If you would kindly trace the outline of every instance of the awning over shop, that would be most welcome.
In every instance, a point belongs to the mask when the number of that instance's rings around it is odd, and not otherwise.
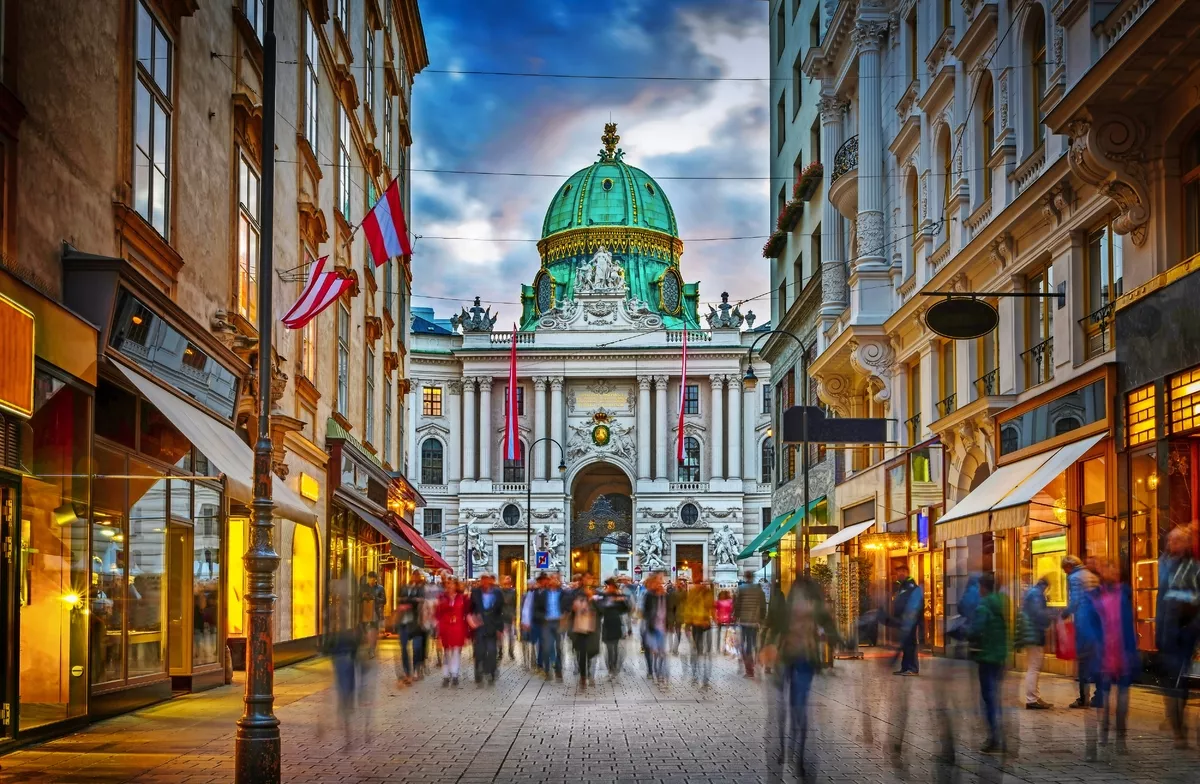
[[[336,501],[361,519],[386,538],[391,545],[392,554],[419,565],[424,562],[424,557],[415,550],[398,530],[351,496],[339,491],[334,496]]]
[[[758,546],[758,550],[767,550],[774,546],[805,519],[805,515],[801,510],[797,510],[777,529],[764,541]],[[810,517],[820,504],[825,502],[825,496],[821,496],[809,502],[807,509]]]
[[[763,544],[796,513],[796,509],[777,516],[739,553],[738,560],[749,558],[762,549]]]
[[[951,511],[936,523],[936,538],[938,542],[994,531],[1000,531],[1023,527],[1027,523],[1030,501],[1063,471],[1078,460],[1108,434],[1101,433],[998,468],[978,487],[957,503]]]
[[[869,530],[875,524],[875,520],[870,520],[852,525],[841,530],[810,550],[810,556],[824,556],[833,554],[838,546],[850,541]]]
[[[254,501],[253,479],[254,471],[254,453],[231,427],[152,381],[118,362],[113,362],[131,382],[225,477],[226,490],[231,498],[248,505]],[[308,504],[282,481],[278,480],[272,483],[275,515],[308,526],[316,526],[317,517]]]
[[[422,556],[427,569],[452,570],[450,566],[434,548],[408,523],[398,517],[392,517],[404,537],[409,541],[415,551]]]

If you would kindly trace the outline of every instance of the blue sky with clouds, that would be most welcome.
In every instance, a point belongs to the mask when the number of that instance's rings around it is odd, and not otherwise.
[[[413,172],[411,229],[417,235],[479,238],[484,241],[418,239],[414,257],[414,293],[468,300],[477,294],[500,310],[502,324],[518,315],[519,282],[531,282],[539,263],[535,243],[494,240],[538,237],[546,206],[565,177],[596,160],[605,121],[616,121],[627,161],[655,177],[708,175],[766,177],[769,173],[768,82],[607,81],[425,73],[417,75],[413,93],[413,169],[460,169],[561,174],[554,178],[477,176]],[[751,0],[419,0],[432,69],[588,74],[768,77],[768,2]],[[682,268],[686,281],[700,281],[702,302],[717,302],[724,289],[736,300],[763,294],[769,287],[767,262],[761,256],[762,238],[723,242],[686,242],[690,238],[764,235],[770,226],[768,181],[762,180],[667,180],[660,182],[673,204],[685,245]],[[441,316],[458,311],[458,302],[415,297],[416,306],[433,306]],[[765,320],[770,307],[765,296],[750,305]]]

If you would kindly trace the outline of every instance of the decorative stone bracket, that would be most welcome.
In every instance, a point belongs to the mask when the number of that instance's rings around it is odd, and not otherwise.
[[[851,388],[850,381],[846,376],[832,373],[815,376],[817,397],[841,418],[852,417],[850,398]]]
[[[1096,118],[1084,116],[1071,121],[1066,128],[1070,139],[1069,162],[1072,171],[1085,182],[1096,187],[1118,206],[1119,214],[1113,223],[1114,230],[1120,235],[1129,234],[1135,245],[1141,247],[1145,243],[1150,215],[1149,189],[1142,150],[1146,134],[1144,126],[1138,121],[1118,113]]]
[[[383,328],[382,319],[377,316],[367,316],[365,319],[365,335],[366,341],[373,346],[383,335]]]
[[[385,351],[383,355],[383,367],[385,375],[389,376],[398,369],[400,363],[398,351]]]
[[[891,371],[895,361],[895,351],[885,339],[867,339],[860,341],[853,338],[849,344],[851,365],[859,373],[866,377],[873,391],[875,402],[887,404],[890,399],[892,382]]]

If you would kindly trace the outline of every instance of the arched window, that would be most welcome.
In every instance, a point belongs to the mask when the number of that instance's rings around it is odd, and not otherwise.
[[[300,525],[294,525],[293,532],[291,567],[291,580],[292,602],[291,606],[292,638],[296,640],[315,636],[318,630],[317,623],[318,572],[319,566],[317,534],[315,529]]]
[[[943,213],[942,218],[942,229],[945,239],[949,239],[950,233],[952,209],[951,196],[951,182],[953,174],[952,167],[952,154],[950,140],[951,134],[949,128],[945,128],[939,143],[939,154],[942,165],[942,179],[943,183],[942,204]]]
[[[1020,447],[1020,432],[1017,427],[1013,426],[1002,428],[1001,435],[1001,454],[1004,455],[1017,451]]]
[[[772,438],[768,437],[762,442],[761,453],[761,482],[765,484],[770,483],[773,469],[774,459],[774,447]]]
[[[985,70],[980,76],[981,82],[979,86],[980,131],[979,142],[979,169],[982,180],[982,199],[986,201],[992,194],[992,171],[987,165],[994,146],[995,138],[994,117],[995,113],[993,85],[990,73]]]
[[[1054,428],[1056,436],[1065,434],[1077,429],[1082,426],[1080,420],[1074,417],[1065,417],[1055,422]]]
[[[525,448],[523,442],[518,441],[517,448],[517,456],[515,460],[504,459],[503,463],[503,482],[508,483],[517,483],[525,481]]]
[[[1026,25],[1029,83],[1027,93],[1030,102],[1026,108],[1030,138],[1028,154],[1037,149],[1043,143],[1043,120],[1042,105],[1046,90],[1047,63],[1046,26],[1044,12],[1040,3],[1032,2]]]
[[[1200,252],[1200,130],[1197,130],[1186,143],[1182,152],[1184,195],[1184,224],[1185,230],[1183,258],[1188,258]]]
[[[684,458],[682,463],[679,467],[679,473],[678,482],[700,482],[700,443],[697,438],[687,435],[684,439]]]
[[[908,175],[906,188],[909,205],[909,231],[911,235],[913,250],[908,273],[911,274],[915,269],[917,253],[917,248],[922,238],[920,230],[920,209],[918,176],[914,168]]]
[[[421,449],[421,483],[429,485],[439,485],[444,483],[444,474],[443,445],[436,438],[428,438],[423,443]]]

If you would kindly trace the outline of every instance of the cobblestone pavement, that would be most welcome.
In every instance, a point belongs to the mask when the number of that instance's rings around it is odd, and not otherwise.
[[[744,680],[733,658],[716,657],[711,690],[692,685],[683,657],[671,659],[672,675],[665,687],[646,680],[635,642],[629,643],[623,674],[613,683],[600,674],[597,687],[579,694],[568,668],[566,683],[546,682],[507,660],[494,688],[477,689],[468,676],[459,689],[442,689],[440,677],[431,677],[408,689],[395,685],[391,648],[385,643],[366,682],[366,698],[355,715],[349,744],[337,719],[326,659],[308,662],[276,672],[277,715],[282,723],[284,780],[290,782],[572,782],[741,782],[795,780],[794,768],[777,768],[766,731],[776,706],[770,680]],[[1145,782],[1195,784],[1200,780],[1200,754],[1174,751],[1161,723],[1162,699],[1149,691],[1135,691],[1132,701],[1128,756],[1103,756],[1098,763],[1083,762],[1084,712],[1061,708],[1051,711],[1010,710],[1010,754],[1003,758],[974,752],[982,737],[971,670],[962,663],[925,659],[920,678],[893,678],[883,658],[838,662],[832,675],[817,678],[813,696],[813,731],[807,755],[809,780],[839,782],[949,781],[974,782]],[[232,781],[234,722],[241,709],[241,688],[233,686],[181,698],[91,726],[78,733],[0,758],[0,782],[48,782],[170,784],[214,784]],[[938,716],[946,716],[955,733],[957,752],[952,765],[936,767]],[[1046,677],[1043,696],[1062,707],[1073,698],[1073,683]],[[898,758],[892,751],[904,725],[902,750]]]

